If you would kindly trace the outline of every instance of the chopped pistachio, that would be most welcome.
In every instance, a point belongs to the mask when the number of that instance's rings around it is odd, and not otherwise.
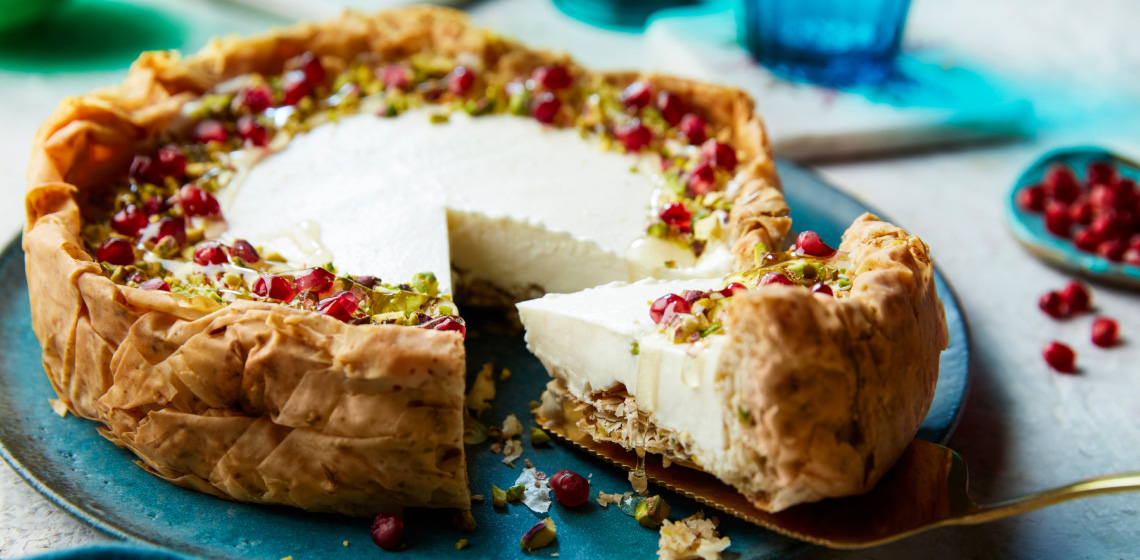
[[[511,369],[504,368],[501,373],[499,379],[501,381],[505,381],[510,379],[512,375]]]
[[[530,550],[535,550],[549,545],[556,537],[556,527],[552,519],[548,517],[538,523],[525,533],[521,540],[520,544],[523,549]]]
[[[231,287],[237,287],[243,284],[243,278],[239,275],[231,272],[227,272],[223,277],[225,284]]]
[[[449,122],[450,118],[450,114],[446,113],[432,113],[429,117],[429,121],[433,124],[443,124]]]
[[[494,485],[493,484],[491,490],[493,505],[496,507],[505,507],[507,500],[507,492]]]
[[[540,445],[548,443],[551,441],[550,436],[540,428],[536,426],[532,426],[530,429],[530,437],[532,445]]]
[[[438,281],[433,272],[421,272],[414,275],[411,284],[415,291],[432,296],[438,295]]]
[[[750,411],[738,405],[737,408],[737,412],[738,418],[741,423],[745,425],[750,425],[753,419]]]
[[[647,230],[647,234],[654,237],[663,238],[668,234],[668,226],[663,222],[656,222],[649,226]]]
[[[753,253],[754,251],[754,258],[756,266],[764,266],[764,258],[768,255],[769,251],[765,243],[759,242],[754,246]]]
[[[508,105],[508,112],[515,115],[522,116],[527,116],[530,112],[530,94],[528,90],[521,87],[510,95]]]
[[[541,406],[541,402],[533,400],[528,403],[528,406],[529,410],[535,410]]]
[[[640,351],[639,347],[639,343],[636,341],[632,341],[630,349],[630,353],[633,355],[639,355]]]
[[[703,338],[708,336],[721,330],[723,327],[720,323],[716,323],[700,332],[700,337]]]
[[[172,258],[178,253],[180,248],[177,240],[173,236],[169,235],[162,238],[154,247],[153,252],[162,258]]]
[[[677,267],[676,261],[672,260],[667,260],[663,263],[665,268],[672,269]]]
[[[468,543],[467,539],[459,539],[455,544],[454,546],[455,550],[460,550],[464,549],[467,545]]]
[[[518,501],[522,500],[525,495],[525,487],[522,483],[517,485],[509,488],[505,491],[506,496],[506,500],[509,502]]]
[[[651,528],[659,527],[665,519],[667,519],[670,513],[670,508],[660,495],[655,495],[646,499],[638,504],[635,513],[635,517],[640,525]]]

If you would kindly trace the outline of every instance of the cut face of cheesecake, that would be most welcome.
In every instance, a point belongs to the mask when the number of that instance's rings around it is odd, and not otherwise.
[[[838,252],[827,247],[811,232],[802,233],[796,247],[786,252],[757,251],[756,268],[720,279],[615,283],[572,294],[554,294],[517,304],[529,347],[553,376],[540,412],[555,421],[567,402],[584,411],[578,427],[596,439],[616,442],[628,448],[662,454],[673,461],[705,470],[739,489],[758,506],[774,512],[799,503],[866,492],[898,457],[921,423],[932,398],[938,355],[947,343],[945,323],[936,294],[925,244],[898,228],[867,214],[850,227]]]

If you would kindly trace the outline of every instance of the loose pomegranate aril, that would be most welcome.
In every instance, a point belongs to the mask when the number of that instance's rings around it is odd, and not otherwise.
[[[236,130],[243,143],[259,147],[264,147],[268,142],[268,133],[266,128],[256,120],[254,116],[250,115],[246,115],[239,118],[236,124]]]
[[[130,241],[122,238],[113,237],[106,240],[97,248],[95,257],[97,261],[104,262],[114,265],[129,265],[135,263],[135,257],[133,247]]]
[[[1086,198],[1082,197],[1075,200],[1069,208],[1069,212],[1070,218],[1074,224],[1082,224],[1086,225],[1092,222],[1095,215],[1093,206]]]
[[[283,100],[285,106],[295,105],[303,99],[311,94],[312,90],[312,86],[304,72],[300,70],[295,70],[286,73],[282,80]]]
[[[550,92],[541,92],[535,99],[531,108],[531,113],[534,118],[540,122],[545,123],[551,123],[555,118],[563,103]]]
[[[1058,202],[1050,202],[1046,208],[1044,221],[1046,229],[1054,235],[1065,238],[1069,237],[1072,224],[1068,211],[1068,206]]]
[[[1093,322],[1091,339],[1094,344],[1101,347],[1109,347],[1114,345],[1118,342],[1119,332],[1119,328],[1118,324],[1115,320],[1104,317],[1099,317]]]
[[[420,327],[441,331],[458,331],[465,339],[466,333],[466,327],[464,322],[456,316],[443,316],[422,325]]]
[[[562,66],[554,66],[550,67],[540,66],[533,71],[532,75],[532,79],[543,88],[550,90],[559,90],[569,88],[572,84],[572,79],[566,67]]]
[[[349,291],[342,291],[320,301],[317,306],[317,310],[324,314],[345,322],[349,321],[358,308],[359,304],[355,296]]]
[[[714,139],[708,139],[702,146],[700,152],[700,158],[704,161],[708,162],[715,166],[731,171],[735,168],[738,162],[735,151],[731,146],[720,143]]]
[[[1059,372],[1066,373],[1074,373],[1076,356],[1075,352],[1068,346],[1056,341],[1051,341],[1043,348],[1043,356],[1048,365]]]
[[[404,527],[401,514],[380,514],[374,520],[371,527],[371,537],[373,542],[379,547],[385,550],[395,550],[400,547],[402,540],[402,535]]]
[[[804,254],[817,257],[828,257],[836,253],[836,249],[829,247],[815,231],[803,231],[797,238],[796,244],[798,251]]]
[[[214,196],[199,187],[191,185],[188,185],[181,188],[178,195],[179,204],[187,216],[212,216],[220,213],[220,205]]]
[[[319,85],[325,81],[326,73],[320,58],[314,53],[310,51],[300,55],[298,67],[305,77],[306,81],[312,85]]]
[[[299,294],[308,291],[323,292],[331,288],[336,276],[324,268],[317,267],[309,269],[301,273],[294,278],[294,285],[295,289]]]
[[[133,205],[128,205],[114,214],[111,221],[111,225],[114,230],[119,233],[131,237],[136,237],[142,229],[149,224],[146,213]]]
[[[549,485],[556,497],[564,506],[571,507],[578,506],[586,502],[589,496],[589,481],[580,475],[571,471],[562,469],[549,478]]]
[[[158,214],[166,209],[166,202],[161,196],[153,196],[144,201],[143,210],[148,216]]]
[[[672,227],[676,227],[682,231],[689,231],[691,228],[691,213],[681,202],[674,202],[665,205],[659,212],[658,216],[665,224]]]
[[[627,107],[636,109],[640,109],[648,105],[652,99],[652,87],[648,82],[640,81],[635,81],[629,85],[620,93],[619,98],[622,103]]]
[[[474,73],[462,66],[458,66],[448,75],[448,88],[451,93],[458,96],[465,95],[475,83],[476,77]]]
[[[682,297],[676,294],[668,294],[659,298],[652,303],[650,309],[650,316],[653,321],[658,324],[670,321],[675,314],[686,314],[691,312],[691,304]]]
[[[747,287],[743,284],[736,282],[731,283],[724,288],[718,292],[724,297],[731,297],[737,294],[742,292],[747,291]]]
[[[282,277],[270,274],[261,274],[254,282],[252,286],[253,293],[258,296],[283,301],[290,301],[294,295],[294,291],[293,287],[288,280]]]
[[[1020,190],[1017,194],[1017,205],[1025,211],[1037,213],[1044,211],[1047,200],[1047,195],[1043,186],[1038,184]]]
[[[155,278],[146,281],[139,284],[138,289],[148,290],[164,291],[168,292],[171,291],[169,284],[160,278]]]
[[[1096,161],[1088,164],[1086,168],[1086,182],[1090,185],[1111,185],[1116,182],[1116,168],[1112,163],[1104,161]]]
[[[686,104],[678,95],[666,91],[662,91],[657,94],[656,101],[656,105],[662,116],[667,123],[674,126],[678,124],[684,115],[688,112],[688,108]]]
[[[715,186],[715,170],[708,162],[703,162],[693,169],[688,181],[688,190],[694,195],[702,195],[711,192]]]
[[[242,91],[241,107],[252,113],[260,113],[272,106],[273,100],[273,95],[271,90],[266,86],[255,86]]]
[[[181,178],[185,173],[187,162],[186,157],[180,148],[172,145],[168,145],[161,148],[157,151],[155,160],[160,174],[164,177],[173,177],[177,179]]]
[[[784,285],[794,285],[794,283],[784,274],[778,271],[770,271],[762,276],[759,282],[760,287],[773,284]]]
[[[233,245],[230,249],[230,254],[247,264],[251,264],[259,262],[260,258],[256,250],[252,244],[245,240],[240,239],[234,241]]]
[[[409,87],[411,79],[411,73],[409,69],[401,65],[389,65],[380,70],[378,73],[386,88],[392,88],[405,90]]]
[[[215,142],[224,143],[228,138],[228,134],[222,122],[215,120],[209,119],[199,122],[195,127],[195,136],[198,142],[202,143]]]
[[[161,219],[157,224],[158,225],[156,234],[153,239],[156,242],[160,242],[167,237],[172,237],[177,243],[180,248],[186,241],[186,236],[185,221],[181,218],[166,217]]]
[[[1073,279],[1061,290],[1060,294],[1070,313],[1081,313],[1086,311],[1090,308],[1091,300],[1091,296],[1086,286],[1082,283]]]
[[[707,124],[704,119],[697,115],[689,112],[682,117],[678,126],[681,135],[692,145],[700,144],[706,141],[707,137]]]
[[[226,245],[213,241],[208,241],[198,246],[194,251],[193,260],[196,264],[203,266],[223,264],[229,262]]]
[[[1127,243],[1120,239],[1109,239],[1101,242],[1097,247],[1096,254],[1101,257],[1116,262],[1122,261],[1125,253],[1128,249]]]
[[[1039,308],[1048,315],[1056,319],[1067,317],[1070,310],[1065,299],[1061,293],[1056,291],[1051,291],[1041,296],[1039,300]]]
[[[829,296],[834,296],[834,293],[831,287],[822,283],[818,283],[813,285],[811,289],[811,293],[816,293],[823,294]]]
[[[631,153],[635,153],[650,145],[653,139],[653,135],[652,131],[637,119],[633,120],[615,128],[614,133],[615,139],[622,143],[626,151]]]
[[[1043,180],[1047,194],[1054,200],[1067,203],[1072,202],[1081,194],[1082,189],[1076,176],[1070,167],[1064,164],[1057,163],[1048,167]]]

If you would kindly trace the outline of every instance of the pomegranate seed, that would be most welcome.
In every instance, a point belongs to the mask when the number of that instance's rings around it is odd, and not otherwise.
[[[163,177],[173,177],[179,180],[185,173],[187,162],[186,157],[178,146],[168,145],[159,149],[156,155],[156,161],[158,170]]]
[[[589,496],[589,481],[580,475],[566,469],[562,469],[549,478],[549,485],[559,502],[568,507],[578,506],[586,502]]]
[[[653,141],[653,134],[650,129],[641,123],[639,119],[633,119],[633,120],[615,128],[614,133],[615,139],[622,143],[627,152],[637,152],[646,147]]]
[[[188,185],[181,188],[178,195],[179,201],[183,211],[188,216],[212,216],[220,213],[220,206],[216,198],[204,190],[196,186]]]
[[[268,134],[266,128],[261,124],[251,115],[246,115],[239,118],[236,124],[237,133],[244,143],[258,147],[264,147],[268,141]]]
[[[622,103],[627,107],[636,109],[640,109],[648,105],[652,99],[652,87],[648,82],[640,81],[635,81],[629,85],[620,93],[619,98]]]
[[[724,288],[718,292],[724,297],[731,297],[737,294],[742,292],[747,291],[747,287],[740,283],[735,282],[731,283]]]
[[[286,73],[282,81],[283,99],[284,106],[295,105],[303,99],[311,94],[312,86],[308,81],[304,72],[300,70],[295,70]]]
[[[180,218],[167,217],[157,221],[157,231],[153,241],[160,242],[167,237],[172,237],[180,247],[186,243],[186,236],[185,221]]]
[[[252,290],[254,294],[260,297],[273,299],[281,301],[290,301],[294,295],[293,287],[287,279],[279,276],[268,274],[261,274],[254,282],[252,286]]]
[[[1131,248],[1124,254],[1124,262],[1137,267],[1140,267],[1140,249],[1135,248]]]
[[[146,281],[139,284],[138,288],[145,290],[153,290],[171,292],[169,284],[160,278],[155,278]]]
[[[116,232],[129,237],[136,237],[142,229],[146,227],[149,223],[146,214],[136,206],[129,205],[114,214],[111,221],[111,226]]]
[[[300,55],[298,67],[304,75],[307,82],[312,85],[318,85],[324,82],[326,76],[326,72],[320,59],[316,54],[310,51]]]
[[[135,263],[135,257],[133,248],[131,242],[122,238],[113,237],[104,241],[96,250],[96,260],[114,265],[129,265]]]
[[[260,258],[256,250],[251,243],[243,239],[239,239],[234,241],[233,245],[230,250],[230,254],[247,264],[251,264],[259,262]]]
[[[256,86],[243,91],[240,105],[246,110],[252,113],[260,113],[272,106],[273,100],[273,95],[271,90],[266,86]]]
[[[1046,207],[1045,214],[1045,226],[1048,231],[1054,235],[1065,238],[1069,237],[1072,224],[1068,211],[1068,207],[1065,204],[1057,202],[1052,202]]]
[[[1082,189],[1076,176],[1068,165],[1061,163],[1055,163],[1047,169],[1043,181],[1047,194],[1054,200],[1067,203],[1076,199],[1081,193]]]
[[[1130,237],[1129,244],[1129,250],[1140,250],[1140,234],[1136,234]]]
[[[1094,253],[1101,241],[1100,237],[1095,234],[1090,228],[1079,228],[1075,230],[1072,240],[1075,246],[1079,249],[1086,252]]]
[[[1086,182],[1090,185],[1112,185],[1116,179],[1116,168],[1111,162],[1103,161],[1096,161],[1088,164],[1086,168]]]
[[[731,146],[720,143],[714,139],[709,139],[702,145],[700,153],[700,158],[704,161],[708,162],[715,166],[731,171],[737,166],[737,159],[735,151]]]
[[[294,278],[294,284],[295,290],[299,293],[308,291],[323,292],[331,288],[336,276],[324,268],[317,267],[306,270]]]
[[[1039,308],[1054,319],[1060,319],[1068,316],[1070,310],[1065,299],[1061,293],[1056,291],[1052,291],[1043,295],[1039,300]]]
[[[143,182],[150,183],[160,183],[162,178],[158,171],[157,166],[151,157],[142,155],[136,155],[132,160],[129,170],[129,176]]]
[[[224,143],[228,138],[228,134],[224,126],[220,121],[210,119],[204,120],[198,123],[195,128],[195,136],[198,142],[202,143],[215,142]]]
[[[1086,311],[1090,308],[1091,296],[1086,286],[1082,283],[1073,279],[1063,288],[1060,294],[1070,313],[1081,313]]]
[[[835,254],[836,250],[824,243],[819,235],[813,231],[803,231],[797,238],[796,244],[798,251],[804,254],[817,257],[828,257]]]
[[[320,301],[317,306],[317,310],[327,315],[345,322],[349,321],[358,308],[359,304],[355,296],[349,291],[342,291]]]
[[[691,173],[688,183],[688,190],[695,195],[702,195],[711,192],[715,186],[715,171],[713,167],[706,162],[701,162]]]
[[[1038,184],[1030,186],[1019,191],[1016,198],[1018,206],[1024,210],[1030,212],[1038,213],[1044,210],[1047,199],[1045,189],[1042,185]]]
[[[811,293],[816,293],[823,294],[828,296],[832,296],[834,295],[833,291],[831,287],[822,283],[818,283],[813,285],[811,289]]]
[[[1091,190],[1088,198],[1091,206],[1098,210],[1111,209],[1120,209],[1120,202],[1115,189],[1107,185],[1096,185]]]
[[[1093,343],[1101,347],[1109,347],[1114,345],[1118,342],[1119,332],[1118,322],[1108,317],[1098,317],[1094,322],[1092,326],[1092,334],[1091,338]]]
[[[229,262],[227,251],[225,245],[215,241],[208,241],[198,246],[195,250],[193,257],[194,262],[199,265],[203,266],[223,264]]]
[[[772,271],[763,275],[760,280],[759,285],[764,286],[773,284],[784,285],[795,285],[784,273],[777,271]]]
[[[1056,341],[1052,341],[1045,346],[1043,350],[1043,356],[1048,365],[1059,372],[1066,373],[1071,373],[1075,372],[1075,367],[1076,353],[1068,346]]]
[[[662,116],[667,123],[672,126],[676,126],[681,120],[684,115],[688,112],[688,108],[683,100],[679,96],[667,91],[662,91],[657,94],[656,101],[656,105]]]
[[[374,543],[379,547],[385,550],[395,550],[399,548],[402,540],[403,526],[402,516],[399,514],[380,514],[374,520],[371,527],[371,537]]]
[[[553,121],[561,107],[562,102],[550,92],[542,92],[536,97],[531,109],[532,116],[541,123],[550,123]]]
[[[1081,197],[1072,203],[1069,209],[1070,218],[1074,224],[1090,224],[1094,217],[1094,207],[1085,197]]]
[[[1090,223],[1089,228],[1095,234],[1102,240],[1115,237],[1121,233],[1121,225],[1118,215],[1113,211],[1109,210],[1100,214]]]
[[[688,113],[681,118],[679,125],[679,129],[682,136],[692,145],[700,144],[707,139],[707,135],[706,131],[707,125],[703,118],[693,113]]]
[[[1120,239],[1109,239],[1102,242],[1097,246],[1096,254],[1101,257],[1116,262],[1122,261],[1124,254],[1128,249],[1127,243]]]
[[[385,67],[379,72],[381,80],[384,82],[386,88],[393,88],[401,90],[405,90],[409,87],[411,80],[411,74],[410,70],[400,65],[390,65]]]
[[[691,213],[681,202],[674,202],[665,205],[659,212],[659,217],[666,225],[677,228],[686,232],[691,229]]]
[[[159,196],[154,196],[149,198],[144,202],[143,209],[148,216],[158,214],[166,209],[166,204],[164,199]]]
[[[558,90],[565,89],[571,86],[573,81],[566,67],[562,66],[554,66],[550,67],[540,66],[533,71],[532,75],[532,79],[543,88],[550,90]]]
[[[475,74],[462,66],[458,66],[449,74],[448,81],[448,87],[450,92],[455,95],[460,96],[465,95],[470,88],[474,85],[476,78]]]
[[[466,333],[465,323],[459,317],[453,316],[443,316],[422,325],[420,327],[441,331],[458,331],[465,339]]]
[[[675,315],[691,313],[691,304],[682,297],[676,294],[667,294],[654,301],[650,308],[650,316],[653,321],[658,324],[671,320]]]

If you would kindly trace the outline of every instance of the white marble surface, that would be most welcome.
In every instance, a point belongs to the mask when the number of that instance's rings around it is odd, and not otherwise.
[[[908,29],[908,44],[953,49],[962,59],[994,69],[1022,87],[1035,103],[1042,126],[1038,139],[1014,145],[819,166],[826,179],[874,205],[925,238],[960,299],[972,329],[974,378],[962,422],[950,443],[970,463],[972,488],[978,501],[993,501],[1100,474],[1140,468],[1140,295],[1095,285],[1096,311],[1120,319],[1125,344],[1112,350],[1097,349],[1087,341],[1091,315],[1057,323],[1037,311],[1036,299],[1044,291],[1061,287],[1069,276],[1030,258],[1013,240],[1001,218],[1006,189],[1024,165],[1051,146],[1084,143],[1105,144],[1139,156],[1140,92],[1140,45],[1134,25],[1140,20],[1140,4],[1126,0],[1092,0],[1079,3],[1056,0],[965,0],[946,2],[916,0]],[[1097,497],[982,526],[941,529],[893,545],[856,552],[817,551],[815,558],[1134,558],[1140,556],[1140,495]],[[21,218],[22,175],[31,134],[60,96],[117,79],[118,73],[62,79],[2,75],[0,145],[0,188],[8,204],[0,206],[0,231],[17,231]],[[635,35],[615,34],[557,20],[546,2],[503,0],[474,7],[475,18],[532,44],[564,48],[591,65],[606,67],[633,65],[652,58]],[[107,538],[49,504],[4,465],[0,467],[0,556],[8,558]],[[1046,369],[1039,349],[1052,338],[1072,343],[1079,355],[1080,375],[1063,377]]]

